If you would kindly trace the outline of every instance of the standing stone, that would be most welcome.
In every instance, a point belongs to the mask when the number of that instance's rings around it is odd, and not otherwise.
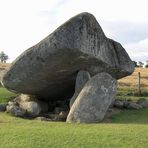
[[[106,73],[100,73],[90,79],[85,85],[76,99],[71,109],[67,118],[67,122],[89,123],[93,123],[102,121],[108,108],[116,94],[116,80]]]
[[[79,71],[76,78],[75,91],[74,95],[73,96],[70,101],[70,108],[71,108],[75,100],[84,86],[89,79],[90,81],[90,74],[86,71]]]

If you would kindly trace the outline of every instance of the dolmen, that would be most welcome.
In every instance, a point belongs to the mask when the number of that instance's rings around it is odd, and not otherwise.
[[[34,95],[38,100],[47,102],[61,100],[65,100],[69,99],[70,105],[69,113],[66,122],[87,123],[101,122],[105,115],[116,94],[117,80],[131,74],[134,70],[134,65],[127,53],[120,43],[106,37],[102,29],[96,19],[92,14],[86,12],[77,15],[73,17],[55,30],[55,31],[37,44],[23,52],[12,64],[3,77],[2,81],[2,85],[11,91],[23,94]]]

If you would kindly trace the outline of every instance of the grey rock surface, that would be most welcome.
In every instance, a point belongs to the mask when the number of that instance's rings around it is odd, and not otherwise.
[[[109,73],[113,77],[117,79],[124,77],[131,74],[134,69],[134,65],[123,47],[117,42],[106,37],[103,31],[95,18],[92,14],[86,13],[82,13],[72,18],[62,25],[52,33],[40,42],[34,46],[30,48],[23,53],[14,61],[12,65],[9,69],[5,74],[2,81],[3,86],[12,91],[26,94],[30,94],[35,95],[42,99],[52,100],[57,99],[63,99],[72,97],[74,90],[76,76],[78,71],[82,70],[86,70],[93,76],[98,73],[105,72]]]
[[[124,104],[124,107],[127,109],[131,109],[135,110],[142,109],[142,108],[143,107],[135,102],[130,101],[126,101]]]
[[[36,116],[40,114],[41,112],[41,108],[39,104],[37,102],[33,101],[28,101],[30,102],[24,102],[20,104],[20,108],[21,108],[25,110],[26,110],[27,114],[34,116]]]
[[[116,99],[114,102],[114,105],[113,106],[117,108],[123,109],[124,107],[125,100],[124,102],[124,100],[120,100]]]
[[[9,105],[7,105],[6,110],[7,112],[14,116],[18,117],[22,117],[26,114],[26,110],[25,110],[21,108],[17,105],[13,104]]]
[[[116,94],[116,80],[106,73],[101,73],[97,75],[96,75],[89,80],[85,85],[76,99],[74,103],[71,108],[67,118],[67,122],[89,123],[90,123],[102,121],[105,115],[108,108]]]
[[[138,104],[142,106],[144,108],[148,108],[148,100],[147,100],[143,98],[142,98],[138,100],[137,103]]]
[[[3,103],[1,103],[0,106],[0,112],[2,112],[6,111],[6,107],[7,105]]]
[[[89,79],[90,81],[90,77],[91,78],[89,73],[86,71],[79,71],[76,78],[75,87],[75,92],[73,96],[70,101],[70,108],[71,108],[75,100],[84,86]]]
[[[21,117],[28,116],[32,117],[40,115],[42,113],[48,112],[48,104],[42,101],[37,100],[35,96],[23,94],[21,94],[21,95],[17,97],[11,101],[8,102],[7,108],[7,112],[11,113],[12,115]]]
[[[33,95],[21,94],[21,95],[14,99],[14,103],[15,102],[22,108],[26,110],[29,114],[36,115],[40,114],[41,112],[43,113],[48,111],[48,104],[45,102],[41,101],[36,98],[37,97]]]

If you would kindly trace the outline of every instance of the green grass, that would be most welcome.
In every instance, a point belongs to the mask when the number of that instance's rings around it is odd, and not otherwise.
[[[113,116],[112,123],[84,124],[71,124],[59,122],[51,122],[31,120],[27,120],[13,117],[8,114],[4,113],[0,113],[0,148],[147,148],[148,146],[148,109],[142,109],[140,110],[126,110],[117,115]],[[7,91],[3,88],[0,88],[0,102],[6,102],[10,96],[13,96],[14,94]],[[119,92],[118,96],[124,96],[124,92],[122,95]],[[134,95],[132,99],[135,99]]]
[[[16,94],[15,94],[11,92],[10,92],[4,88],[2,87],[0,87],[0,103],[4,103],[9,102],[7,101],[11,98],[9,97],[16,96]]]
[[[119,115],[114,117],[113,123],[107,124],[71,124],[59,122],[50,122],[30,120],[25,120],[13,117],[10,116],[4,113],[0,113],[0,148],[51,148],[108,148],[147,148],[148,146],[147,137],[148,139],[148,119],[147,119],[148,110],[144,109],[139,112],[135,112],[138,117],[142,115],[144,116],[139,119],[136,119],[133,111],[124,112]],[[132,118],[126,118],[129,116]]]
[[[113,117],[112,122],[115,123],[134,124],[146,124],[148,127],[148,109],[142,109],[138,110],[125,110],[119,114],[118,114],[114,116]]]
[[[119,99],[123,99],[128,100],[129,99],[133,100],[137,100],[141,98],[144,98],[148,100],[148,91],[147,90],[143,90],[142,89],[141,94],[142,95],[138,96],[136,91],[132,88],[124,88],[126,87],[122,88],[120,87],[119,89],[118,87],[117,94],[116,98]]]

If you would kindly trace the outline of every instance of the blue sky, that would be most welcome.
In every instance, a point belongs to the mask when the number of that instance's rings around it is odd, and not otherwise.
[[[104,31],[107,37],[111,38],[121,43],[126,50],[129,54],[132,59],[138,61],[143,61],[148,60],[148,10],[147,8],[148,4],[148,0],[0,0],[0,51],[3,51],[8,54],[10,58],[10,62],[12,61],[20,54],[25,50],[30,47],[37,43],[48,35],[53,31],[59,26],[73,16],[79,13],[84,12],[89,12],[93,14],[96,18]]]

